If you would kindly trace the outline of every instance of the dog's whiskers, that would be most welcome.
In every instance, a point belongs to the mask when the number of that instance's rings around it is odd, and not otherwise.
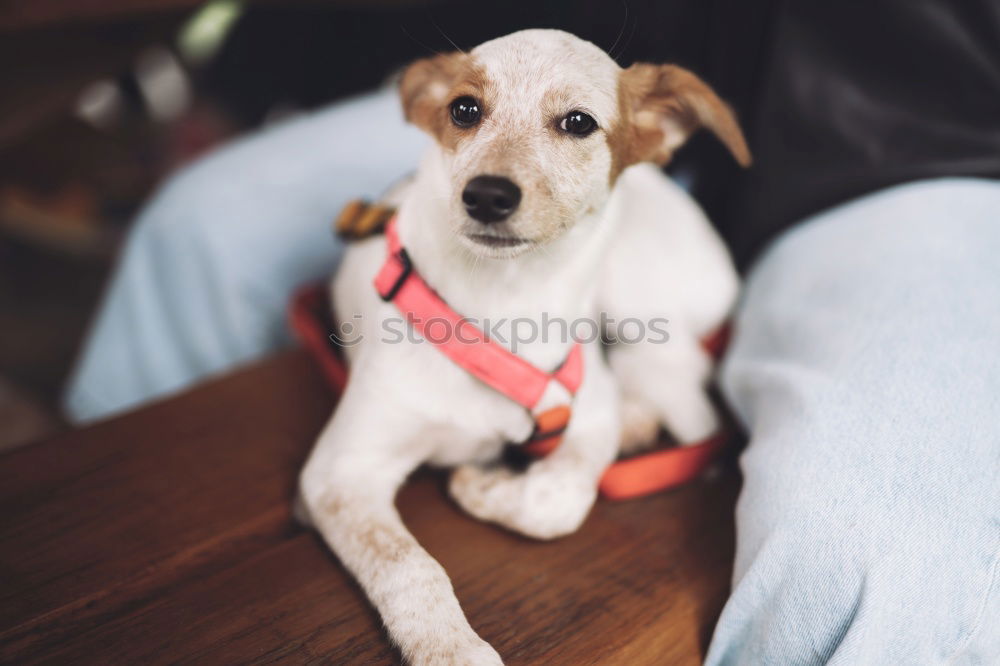
[[[398,23],[400,28],[414,43],[432,53],[439,56],[445,55],[442,52],[432,48],[412,35],[405,27],[402,23]]]
[[[455,49],[467,56],[467,52],[457,45],[441,28],[434,19],[429,9],[425,6],[425,12],[431,23],[437,30]]]
[[[637,17],[634,16],[631,29],[628,37],[624,43],[618,55],[621,56],[627,48],[631,42],[632,38],[634,37],[635,31],[638,21]]]
[[[618,34],[613,44],[607,52],[612,59],[616,58],[613,53],[623,35],[628,23],[629,11],[627,0],[621,0],[625,11],[624,14],[624,19]],[[624,45],[623,50],[624,52]]]

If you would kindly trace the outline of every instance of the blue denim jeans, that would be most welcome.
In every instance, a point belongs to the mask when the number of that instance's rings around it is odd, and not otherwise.
[[[198,381],[260,357],[292,341],[285,320],[285,309],[296,286],[330,276],[341,249],[333,237],[333,221],[347,201],[359,197],[376,198],[389,184],[413,170],[429,140],[421,131],[403,122],[401,106],[394,90],[362,96],[266,129],[215,152],[179,173],[161,188],[136,221],[68,387],[64,403],[68,417],[81,423],[117,413],[185,388]]]
[[[707,664],[1000,664],[1000,182],[944,179],[903,185],[846,204],[804,221],[778,239],[751,272],[737,319],[737,333],[721,374],[725,395],[752,437],[741,462],[745,480],[737,511],[737,550],[732,594],[716,628]]]
[[[737,515],[737,550],[732,595],[722,614],[706,660],[710,664],[1000,664],[1000,240],[1000,182],[946,179],[895,187],[808,219],[776,241],[751,273],[737,319],[736,336],[721,373],[723,391],[752,437],[741,462],[745,479]],[[66,409],[79,420],[95,419],[179,389],[209,375],[262,355],[288,341],[283,312],[295,285],[324,276],[337,258],[329,224],[350,197],[375,195],[416,163],[426,138],[403,124],[394,94],[384,90],[274,128],[219,151],[176,177],[157,195],[138,220],[69,388]]]

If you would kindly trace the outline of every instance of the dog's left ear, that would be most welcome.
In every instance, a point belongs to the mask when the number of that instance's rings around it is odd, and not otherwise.
[[[678,66],[638,63],[621,72],[619,83],[620,107],[624,116],[621,121],[627,130],[623,137],[625,154],[622,167],[638,162],[649,161],[664,165],[694,131],[702,127],[711,131],[727,148],[740,165],[746,167],[751,164],[751,156],[742,132],[730,107],[718,97],[710,87],[694,74]]]

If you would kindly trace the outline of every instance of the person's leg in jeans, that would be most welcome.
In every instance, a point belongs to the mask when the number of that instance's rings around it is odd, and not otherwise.
[[[904,185],[862,199],[813,218],[781,237],[752,271],[737,322],[737,333],[722,373],[723,389],[752,437],[741,461],[745,481],[737,512],[737,548],[732,595],[718,621],[707,664],[987,664],[1000,660],[1000,182],[951,179]]]
[[[284,310],[295,286],[328,275],[340,251],[332,235],[332,222],[344,203],[355,197],[375,197],[395,180],[415,168],[427,139],[417,128],[405,125],[395,89],[386,89],[283,124],[227,146],[177,175],[156,195],[137,220],[67,390],[66,408],[71,419],[92,420],[187,386],[205,376],[258,357],[288,341]]]

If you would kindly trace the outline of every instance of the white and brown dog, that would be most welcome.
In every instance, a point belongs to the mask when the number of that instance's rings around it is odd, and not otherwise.
[[[364,340],[348,350],[352,374],[339,406],[323,432],[301,476],[301,497],[309,519],[368,595],[407,661],[418,664],[497,664],[502,660],[465,619],[447,575],[406,530],[394,506],[395,494],[410,472],[423,463],[456,467],[449,488],[455,500],[472,515],[535,538],[550,539],[576,531],[593,505],[599,477],[621,449],[653,438],[662,424],[680,441],[696,441],[715,431],[718,419],[705,392],[712,364],[698,341],[728,318],[739,284],[727,252],[696,204],[657,169],[700,126],[713,131],[742,165],[750,162],[749,152],[732,113],[700,79],[677,66],[637,64],[623,70],[598,47],[558,30],[527,30],[488,42],[470,52],[443,55],[416,62],[404,73],[400,88],[406,118],[436,138],[402,197],[396,223],[399,241],[419,275],[453,311],[480,321],[497,322],[498,339],[513,339],[513,321],[596,320],[601,312],[618,321],[669,317],[669,342],[582,346],[583,377],[573,400],[573,413],[558,450],[519,473],[493,464],[505,443],[526,441],[537,426],[532,411],[477,378],[434,345],[413,338],[386,340],[386,322],[401,319],[400,307],[375,290],[371,282],[387,262],[386,240],[379,236],[351,246],[333,283],[335,311],[341,321],[361,318]],[[575,344],[570,338],[538,335],[515,350],[519,359],[548,372],[560,366]],[[567,397],[553,388],[537,401],[556,404]]]

